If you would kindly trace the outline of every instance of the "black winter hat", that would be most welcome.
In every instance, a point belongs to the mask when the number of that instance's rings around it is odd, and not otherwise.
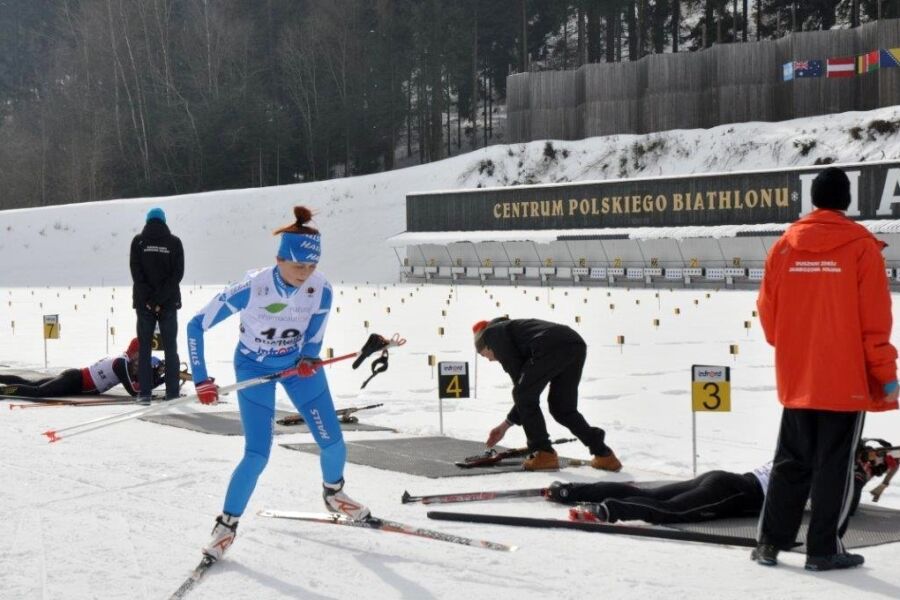
[[[819,173],[812,182],[811,192],[812,198],[812,204],[818,208],[846,211],[851,203],[850,183],[846,173],[838,167],[828,167]]]

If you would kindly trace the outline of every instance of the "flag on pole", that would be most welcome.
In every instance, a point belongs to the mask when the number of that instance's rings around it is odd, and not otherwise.
[[[859,74],[863,74],[871,72],[879,68],[880,56],[879,50],[877,50],[857,56],[857,71]]]
[[[788,81],[793,80],[794,76],[793,67],[793,62],[788,62],[783,64],[783,81]]]
[[[827,72],[826,76],[829,78],[846,77],[851,77],[855,76],[856,57],[849,57],[827,58]]]
[[[804,61],[793,61],[793,71],[794,77],[798,78],[821,77],[823,74],[823,60],[808,60]]]
[[[900,48],[891,48],[889,49],[880,49],[880,68],[891,68],[900,66]]]

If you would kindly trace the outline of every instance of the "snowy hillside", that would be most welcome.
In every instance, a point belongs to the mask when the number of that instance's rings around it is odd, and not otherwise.
[[[607,440],[626,466],[618,475],[574,467],[558,473],[525,473],[433,479],[348,463],[347,491],[383,517],[459,535],[519,545],[520,551],[509,554],[387,533],[263,519],[255,514],[262,508],[322,511],[318,457],[276,446],[230,551],[189,597],[193,599],[437,600],[465,598],[498,600],[763,599],[833,600],[900,597],[897,543],[862,549],[867,565],[854,571],[813,575],[804,571],[802,554],[783,555],[777,569],[752,564],[747,549],[557,530],[538,530],[428,520],[426,506],[400,504],[401,493],[429,494],[546,486],[555,479],[570,481],[687,479],[692,475],[690,365],[718,364],[732,367],[732,412],[697,416],[698,470],[748,471],[772,457],[780,412],[775,395],[773,356],[753,315],[754,291],[416,286],[396,284],[399,263],[384,239],[404,230],[406,193],[425,190],[751,169],[900,158],[900,107],[789,122],[731,125],[710,130],[493,147],[437,163],[371,176],[290,186],[0,212],[0,368],[51,370],[83,366],[125,345],[134,329],[128,268],[128,246],[151,206],[164,207],[172,230],[184,240],[187,266],[179,345],[185,353],[184,323],[228,282],[248,268],[271,265],[277,244],[270,231],[289,220],[293,204],[310,204],[324,235],[322,271],[336,286],[324,345],[339,354],[356,351],[370,331],[405,334],[409,344],[391,352],[390,369],[360,391],[365,374],[342,363],[326,367],[336,407],[385,404],[361,414],[361,421],[397,432],[347,432],[348,441],[439,435],[436,380],[426,356],[477,363],[477,398],[443,402],[443,433],[480,443],[509,410],[510,381],[500,368],[474,356],[471,333],[472,321],[504,314],[551,319],[574,326],[589,343],[579,405],[588,420],[607,429]],[[50,445],[41,432],[132,409],[128,406],[7,410],[5,401],[0,408],[0,600],[123,600],[167,598],[193,569],[221,506],[229,476],[243,451],[243,439],[133,420]],[[238,332],[237,318],[211,329],[206,343],[209,372],[224,386],[234,381],[232,357]],[[449,510],[565,518],[564,508],[534,498],[450,506]],[[900,443],[900,411],[869,415],[865,433]],[[62,336],[43,345],[41,314],[59,314]],[[900,485],[886,490],[879,505],[900,509]],[[233,398],[213,409],[192,404],[185,412],[235,411]],[[312,441],[308,433],[277,436],[275,444]],[[565,456],[588,458],[588,450],[578,443],[565,446]],[[502,443],[524,446],[522,428],[514,428]],[[568,433],[552,421],[547,424],[553,438]],[[894,294],[894,317],[900,317],[900,297]]]
[[[294,204],[306,204],[318,211],[316,222],[324,235],[323,268],[335,282],[397,281],[399,265],[394,251],[382,242],[405,229],[405,195],[414,191],[608,179],[788,167],[820,163],[894,159],[900,157],[900,106],[875,111],[823,116],[778,123],[751,123],[728,125],[706,130],[680,130],[648,135],[620,135],[569,142],[557,141],[495,146],[434,163],[375,175],[286,186],[237,190],[163,198],[124,200],[0,212],[0,273],[3,285],[120,285],[130,282],[127,261],[130,239],[143,225],[145,212],[154,205],[165,209],[171,228],[185,243],[187,283],[227,282],[247,269],[270,263],[274,246],[270,231],[289,220]]]

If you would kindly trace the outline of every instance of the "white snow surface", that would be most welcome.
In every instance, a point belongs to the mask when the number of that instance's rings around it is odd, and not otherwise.
[[[549,319],[574,326],[589,343],[588,357],[580,389],[580,408],[590,422],[602,427],[626,468],[616,475],[581,467],[552,472],[432,479],[347,464],[347,492],[383,517],[456,534],[518,545],[520,550],[509,554],[389,533],[260,518],[254,513],[264,508],[323,511],[318,457],[281,448],[278,443],[312,441],[306,434],[280,435],[230,551],[188,597],[199,599],[335,599],[728,598],[900,598],[896,544],[863,549],[867,565],[854,571],[813,575],[803,570],[803,555],[787,553],[775,569],[752,564],[747,549],[559,530],[544,530],[434,521],[425,516],[430,508],[565,519],[567,509],[535,498],[438,506],[401,505],[400,495],[539,487],[556,479],[569,481],[682,479],[692,476],[690,368],[693,363],[732,366],[732,413],[696,415],[698,472],[719,468],[743,473],[772,458],[780,413],[774,387],[773,354],[753,316],[755,293],[742,291],[416,286],[396,284],[397,260],[385,239],[404,230],[404,197],[407,191],[511,183],[518,159],[540,168],[543,142],[488,150],[398,172],[305,185],[0,212],[0,366],[43,370],[45,357],[40,315],[59,314],[62,338],[46,343],[48,370],[83,366],[126,345],[134,330],[127,262],[128,244],[150,206],[163,206],[175,233],[185,241],[187,268],[181,324],[244,269],[271,264],[276,244],[269,231],[288,220],[294,203],[314,205],[326,244],[321,271],[335,283],[335,304],[324,343],[338,354],[356,351],[371,331],[404,334],[409,343],[391,353],[390,369],[359,391],[366,374],[342,362],[326,368],[337,408],[384,401],[384,407],[360,413],[363,422],[395,428],[397,433],[347,432],[348,440],[438,435],[437,379],[426,359],[475,361],[470,328],[474,321],[502,314]],[[0,589],[1,599],[166,599],[197,564],[243,447],[243,438],[210,435],[133,420],[49,445],[41,432],[132,409],[126,407],[8,409],[0,402]],[[775,124],[750,124],[665,134],[667,147],[684,149],[628,176],[812,164],[818,149],[844,162],[900,156],[898,136],[856,144],[846,130],[879,119],[898,119],[896,108]],[[510,382],[499,366],[477,359],[477,398],[443,401],[444,435],[481,441],[510,408]],[[554,143],[569,150],[569,160],[549,165],[541,181],[603,178],[603,158],[660,134]],[[238,322],[232,318],[207,333],[208,368],[222,386],[235,381],[231,364]],[[865,433],[900,443],[900,412],[869,415]],[[791,140],[815,135],[819,141],[811,156],[797,157]],[[576,442],[559,448],[564,455],[588,459],[588,450]],[[879,504],[900,509],[900,491],[890,486]],[[492,178],[477,175],[479,162],[489,157],[498,165]],[[236,410],[233,397],[214,408],[192,405],[184,411]],[[512,429],[503,444],[524,446],[521,428]],[[547,417],[553,438],[569,433]],[[289,407],[279,389],[279,408]],[[182,326],[180,349],[187,354]]]

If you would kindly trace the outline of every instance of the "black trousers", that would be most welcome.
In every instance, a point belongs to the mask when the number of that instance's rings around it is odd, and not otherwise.
[[[602,429],[589,425],[578,409],[578,389],[586,356],[586,346],[582,343],[561,346],[537,362],[525,366],[518,387],[520,391],[514,399],[530,450],[548,450],[552,448],[539,402],[541,392],[549,383],[548,408],[553,419],[568,429],[595,455],[606,455],[611,451],[604,443],[605,433]]]
[[[771,544],[782,549],[789,549],[794,545],[807,499],[810,499],[811,511],[806,543],[808,556],[825,556],[845,551],[841,539],[846,529],[853,497],[855,452],[863,426],[865,413],[784,408],[774,462],[763,510],[759,524],[758,540],[760,544]]]
[[[573,502],[602,502],[606,506],[611,522],[630,520],[641,520],[655,524],[682,523],[697,522],[721,518],[758,515],[763,505],[764,494],[758,479],[751,473],[740,474],[723,471],[710,471],[690,480],[649,488],[643,488],[623,483],[603,482],[581,485],[573,485],[568,498]]]
[[[179,397],[179,378],[180,364],[177,346],[177,308],[164,308],[158,314],[145,308],[137,308],[136,312],[137,316],[137,334],[139,345],[138,374],[138,381],[140,388],[139,396],[150,396],[153,382],[151,362],[152,340],[157,322],[159,323],[160,335],[164,350],[165,362],[165,373],[166,399],[173,399]]]
[[[0,384],[15,386],[14,390],[9,390],[9,395],[36,398],[82,395],[82,374],[80,369],[68,369],[53,377],[48,377],[35,380],[29,380],[15,375],[0,375]]]

